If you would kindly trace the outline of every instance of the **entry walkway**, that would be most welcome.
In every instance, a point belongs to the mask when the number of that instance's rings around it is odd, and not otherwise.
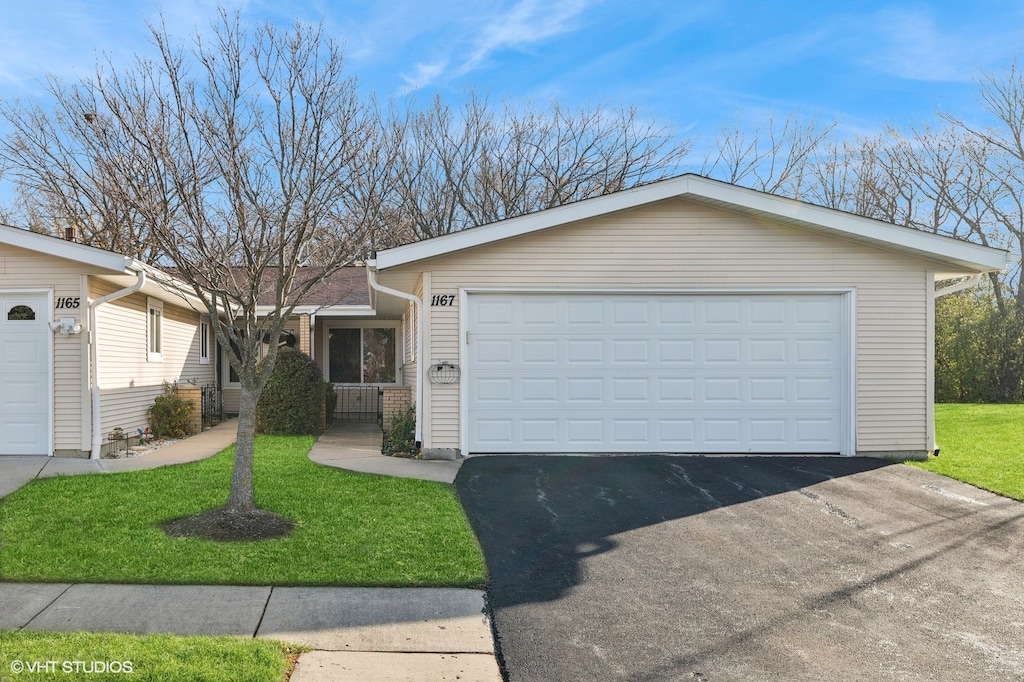
[[[276,639],[315,648],[300,656],[290,682],[332,680],[370,682],[456,680],[501,681],[484,591],[456,588],[356,588],[0,583],[0,629],[189,634],[219,634]],[[42,457],[0,457],[0,495],[9,494],[32,479],[63,475],[137,470],[193,461],[212,456],[234,442],[237,423],[233,420],[177,443],[131,459],[98,461]],[[321,464],[362,472],[452,482],[461,463],[448,461],[426,461],[387,457],[380,454],[381,432],[377,425],[335,425],[319,438],[309,456]]]

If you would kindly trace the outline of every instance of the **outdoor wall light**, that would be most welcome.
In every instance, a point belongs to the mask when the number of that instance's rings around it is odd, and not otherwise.
[[[60,321],[52,322],[49,325],[52,331],[59,332],[61,336],[77,335],[81,333],[82,329],[82,325],[76,322],[75,318],[66,317],[58,319]]]

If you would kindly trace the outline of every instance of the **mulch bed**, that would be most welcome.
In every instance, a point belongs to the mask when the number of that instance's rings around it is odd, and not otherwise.
[[[231,512],[224,508],[216,508],[194,516],[177,519],[160,524],[162,528],[169,536],[185,538],[195,538],[219,541],[246,541],[270,539],[284,537],[290,534],[295,525],[293,521],[266,510],[258,509],[248,513]]]

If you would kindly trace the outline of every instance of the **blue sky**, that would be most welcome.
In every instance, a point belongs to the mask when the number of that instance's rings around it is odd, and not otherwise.
[[[345,44],[349,70],[367,92],[426,100],[437,93],[454,102],[472,88],[503,98],[543,104],[555,97],[565,105],[637,105],[643,113],[672,125],[681,134],[710,139],[722,125],[737,120],[749,125],[788,113],[839,121],[841,130],[853,134],[877,130],[887,123],[903,126],[929,121],[939,108],[973,119],[980,115],[972,80],[979,72],[1004,70],[1024,42],[1024,2],[992,0],[921,2],[757,2],[734,0],[394,0],[385,3],[366,0],[163,0],[51,0],[32,2],[7,0],[0,14],[0,97],[32,100],[43,97],[42,79],[48,72],[64,78],[87,75],[101,52],[125,64],[134,52],[149,52],[146,24],[162,11],[171,32],[183,38],[210,25],[218,4],[242,10],[244,18],[282,22],[323,20],[328,32]]]

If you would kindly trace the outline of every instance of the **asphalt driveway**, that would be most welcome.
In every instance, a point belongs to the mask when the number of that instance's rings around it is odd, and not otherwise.
[[[909,466],[852,458],[490,456],[467,459],[455,483],[488,559],[494,622],[508,677],[511,681],[578,680],[1024,680],[1024,505]]]

